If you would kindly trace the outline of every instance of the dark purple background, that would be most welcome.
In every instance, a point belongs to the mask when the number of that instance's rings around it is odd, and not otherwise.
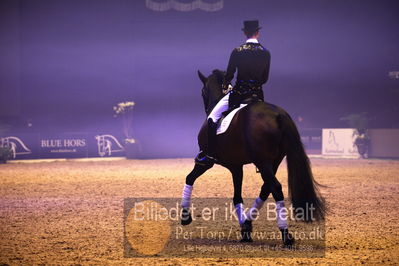
[[[264,89],[267,100],[283,107],[295,117],[304,117],[300,127],[346,127],[339,117],[356,112],[368,112],[373,127],[399,127],[399,112],[396,106],[399,101],[399,80],[388,79],[388,71],[399,71],[399,2],[395,0],[246,0],[225,0],[224,8],[217,12],[194,11],[190,12],[156,12],[146,8],[144,0],[0,0],[0,116],[2,123],[14,124],[14,129],[25,132],[74,131],[119,130],[120,123],[112,117],[112,106],[119,101],[135,100],[134,136],[142,143],[142,157],[160,157],[193,156],[196,151],[196,134],[205,116],[200,95],[201,84],[196,74],[197,69],[208,75],[214,68],[225,69],[231,50],[245,40],[241,30],[243,19],[259,19],[262,27],[260,42],[271,51],[272,59],[270,79]],[[26,129],[28,121],[34,126]]]

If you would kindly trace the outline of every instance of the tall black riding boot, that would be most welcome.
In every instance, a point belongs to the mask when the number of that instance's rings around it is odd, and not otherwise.
[[[207,135],[207,151],[205,156],[201,158],[202,157],[198,156],[197,157],[195,161],[197,163],[205,166],[212,167],[216,160],[216,137],[217,123],[214,123],[212,119],[210,117],[207,122],[208,122]]]

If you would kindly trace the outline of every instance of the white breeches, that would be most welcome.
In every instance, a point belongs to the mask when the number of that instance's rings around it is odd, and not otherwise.
[[[229,99],[230,93],[227,93],[216,105],[211,112],[208,117],[208,119],[211,118],[214,123],[218,123],[216,122],[222,117],[222,113],[228,110],[229,103]]]

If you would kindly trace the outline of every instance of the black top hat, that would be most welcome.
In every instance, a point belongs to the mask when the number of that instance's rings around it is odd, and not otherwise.
[[[262,28],[260,27],[259,26],[259,21],[257,20],[247,20],[249,21],[244,21],[244,28],[241,29],[244,31],[249,32],[253,32],[257,31]]]

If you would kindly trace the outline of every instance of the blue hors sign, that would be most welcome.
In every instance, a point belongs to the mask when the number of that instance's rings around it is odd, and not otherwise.
[[[125,149],[121,141],[121,137],[114,134],[77,133],[63,133],[50,135],[38,134],[12,134],[5,136],[0,136],[0,147],[5,147],[11,149],[12,159],[27,159],[50,158],[75,158],[98,157],[124,156]]]
[[[61,135],[43,136],[39,137],[39,144],[40,156],[43,158],[56,158],[60,157],[64,158],[83,157],[87,157],[88,153],[88,143],[86,134],[59,134]]]

